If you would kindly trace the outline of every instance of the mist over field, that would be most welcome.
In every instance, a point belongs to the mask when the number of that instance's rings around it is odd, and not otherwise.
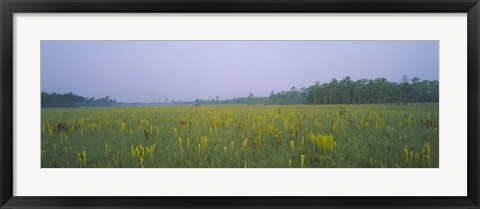
[[[166,97],[170,101],[193,101],[197,99],[207,100],[210,98],[229,99],[248,96],[250,92],[257,96],[269,96],[271,92],[287,91],[294,87],[299,89],[313,85],[318,81],[322,84],[334,78],[341,80],[348,76],[353,80],[383,78],[393,82],[400,82],[403,75],[407,75],[410,79],[415,77],[425,80],[439,80],[438,68],[439,62],[438,41],[41,41],[41,90],[50,93],[74,93],[81,96],[99,98],[107,96],[121,102],[164,102]]]

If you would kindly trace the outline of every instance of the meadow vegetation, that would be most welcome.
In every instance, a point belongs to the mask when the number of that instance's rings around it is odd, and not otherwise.
[[[439,168],[439,103],[417,103],[415,104],[357,104],[343,105],[339,104],[313,105],[215,105],[185,106],[119,107],[66,107],[42,108],[41,127],[41,168],[398,168],[424,167]]]

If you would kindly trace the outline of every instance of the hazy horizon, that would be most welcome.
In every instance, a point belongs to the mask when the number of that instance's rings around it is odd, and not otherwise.
[[[287,91],[294,86],[298,89],[312,85],[317,81],[323,83],[328,82],[333,78],[340,80],[349,75],[353,80],[364,79],[385,78],[390,81],[399,82],[405,73],[410,78],[417,77],[423,80],[439,80],[439,41],[433,41],[41,41],[41,90],[46,92],[66,93],[71,92],[81,96],[98,98],[107,96],[120,102],[163,102],[166,97],[171,101],[189,101],[219,97],[221,100],[247,96],[251,91],[256,96],[268,96],[270,92]]]

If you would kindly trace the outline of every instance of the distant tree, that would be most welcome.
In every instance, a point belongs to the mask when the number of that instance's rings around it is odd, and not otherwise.
[[[402,94],[403,102],[406,103],[409,101],[409,94],[410,88],[409,79],[407,75],[405,73],[402,77],[401,82]]]
[[[412,77],[411,83],[414,84],[420,81],[420,78],[416,77],[414,77],[413,79]]]
[[[349,104],[350,104],[352,95],[352,84],[351,77],[347,76],[341,81],[341,82],[343,86],[344,90],[344,103]]]
[[[338,81],[336,78],[332,78],[334,79],[331,79],[330,84],[333,94],[333,99],[331,103],[335,104],[339,103],[337,95]]]
[[[419,85],[420,78],[416,77],[413,77],[411,81],[411,98],[412,102],[417,102],[419,95],[421,85]]]
[[[250,92],[248,98],[249,104],[252,104],[253,102],[254,96],[252,92]]]

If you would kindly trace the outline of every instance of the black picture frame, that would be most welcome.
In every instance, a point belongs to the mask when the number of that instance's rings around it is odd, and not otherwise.
[[[0,156],[0,202],[1,208],[138,208],[281,208],[379,208],[479,208],[480,203],[479,188],[479,154],[480,148],[478,134],[480,130],[478,119],[479,72],[480,48],[479,35],[480,5],[478,0],[323,0],[139,0],[17,0],[0,0],[1,20],[0,33],[1,37],[0,48],[1,79],[0,92],[1,101]],[[13,196],[13,108],[13,27],[13,13],[116,13],[118,12],[127,13],[154,13],[158,12],[173,13],[201,12],[224,13],[256,13],[260,12],[271,13],[397,13],[467,13],[468,41],[468,180],[468,195],[464,197],[350,197],[27,197]]]

